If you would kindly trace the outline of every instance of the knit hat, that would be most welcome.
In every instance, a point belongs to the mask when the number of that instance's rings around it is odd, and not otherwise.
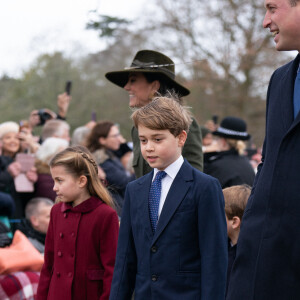
[[[137,52],[130,67],[125,68],[124,70],[109,72],[105,74],[106,78],[113,83],[123,88],[126,84],[128,82],[129,74],[134,73],[148,73],[157,74],[158,80],[161,80],[170,90],[172,89],[181,96],[187,96],[190,92],[189,90],[177,82],[175,80],[175,65],[173,61],[167,56],[159,52],[150,50],[142,50]]]
[[[18,133],[19,131],[19,126],[16,122],[10,121],[6,121],[8,122],[1,123],[0,126],[0,138],[2,138],[5,134],[13,132],[14,133]]]
[[[239,118],[235,117],[227,117],[222,120],[222,121],[220,125],[217,130],[213,132],[214,135],[219,136],[226,138],[238,140],[249,140],[251,136],[247,133],[247,126],[245,121]]]

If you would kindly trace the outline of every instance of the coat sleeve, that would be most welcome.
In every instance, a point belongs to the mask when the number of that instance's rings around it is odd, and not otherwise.
[[[192,166],[201,171],[203,171],[203,162],[202,141],[202,137],[200,128],[198,124],[194,118],[193,117],[193,121],[191,125],[188,133],[186,142],[183,148],[182,155]]]
[[[211,178],[208,183],[205,189],[201,194],[198,207],[198,224],[199,244],[201,259],[201,299],[210,300],[220,300],[225,298],[225,292],[228,260],[227,239],[227,228],[224,207],[224,200],[222,190],[218,180]]]
[[[53,227],[54,223],[53,216],[53,207],[52,208],[50,217],[50,221],[46,237],[45,245],[44,262],[40,275],[39,283],[37,291],[37,300],[46,300],[48,297],[48,293],[51,279],[53,271],[54,259],[54,232]]]
[[[101,231],[100,248],[100,257],[104,270],[103,287],[103,291],[100,297],[100,300],[104,300],[109,298],[111,288],[111,284],[112,280],[116,254],[119,229],[119,223],[117,215],[114,210],[109,210],[110,213],[106,214],[106,215],[103,219]]]
[[[123,209],[119,236],[118,243],[116,262],[111,289],[110,300],[124,300],[131,299],[132,294],[134,289],[137,269],[137,260],[135,247],[133,238],[133,234],[131,224],[130,196],[128,187],[126,191],[124,207]]]

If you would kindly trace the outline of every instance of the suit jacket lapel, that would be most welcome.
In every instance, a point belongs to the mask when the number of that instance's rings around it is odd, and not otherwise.
[[[152,244],[154,243],[167,225],[171,219],[176,210],[184,198],[190,187],[193,180],[192,168],[185,160],[173,182],[171,186],[164,204],[157,226],[152,242]]]
[[[153,235],[149,214],[148,201],[149,191],[153,176],[153,171],[144,176],[138,181],[139,185],[139,187],[137,191],[136,190],[138,201],[138,203],[142,206],[138,206],[141,208],[140,213],[141,211],[140,215],[143,219],[141,221],[145,226],[145,230],[150,240],[152,240],[153,236]]]
[[[288,71],[283,78],[280,83],[280,91],[279,98],[281,105],[281,119],[284,125],[285,131],[286,132],[290,127],[293,121],[293,81],[291,78],[291,73],[292,72]]]
[[[293,111],[294,113],[293,106],[294,84],[299,64],[300,57],[299,53],[291,65],[285,77],[284,76],[284,81],[283,83],[286,87],[285,91],[285,95],[282,95],[284,100],[285,99],[289,100],[289,105],[288,105],[283,101],[282,100],[282,104],[286,106],[286,107],[281,110],[286,113],[283,117],[290,121],[288,124],[288,130],[287,134],[299,123],[300,119],[300,115],[299,113],[295,119],[293,119]]]

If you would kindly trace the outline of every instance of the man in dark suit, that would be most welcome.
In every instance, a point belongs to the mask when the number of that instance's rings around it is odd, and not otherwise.
[[[300,105],[300,86],[297,81],[300,81],[299,64],[299,54],[294,60],[276,70],[270,80],[267,98],[266,135],[263,148],[262,159],[244,215],[239,238],[236,258],[231,275],[227,299],[234,300],[246,300],[250,299],[263,300],[267,299],[275,300],[300,299],[300,172],[300,116],[298,112]],[[300,0],[265,0],[266,13],[263,26],[271,31],[274,35],[274,40],[278,51],[300,50]]]
[[[225,296],[226,273],[227,267],[227,237],[223,194],[218,180],[203,173],[192,167],[181,155],[182,148],[186,140],[188,128],[192,120],[187,111],[178,102],[171,98],[157,97],[149,104],[133,113],[132,118],[138,129],[142,155],[154,170],[135,181],[128,184],[125,197],[125,202],[122,214],[116,261],[111,291],[110,300],[128,300],[135,290],[135,300],[192,300],[196,299],[211,300],[223,300]]]

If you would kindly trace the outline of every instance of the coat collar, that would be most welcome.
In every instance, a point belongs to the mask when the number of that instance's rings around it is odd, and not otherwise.
[[[73,212],[86,213],[92,210],[93,210],[103,203],[104,202],[100,199],[95,197],[91,197],[80,204],[74,207],[69,203],[67,203],[63,202],[61,206],[61,212],[71,211]]]
[[[294,85],[295,79],[299,65],[300,55],[298,54],[296,58],[290,63],[279,84],[280,84],[280,98],[282,99],[286,99],[286,101],[281,101],[282,109],[281,108],[282,113],[282,115],[281,113],[283,123],[286,129],[286,131],[290,131],[300,120],[300,113],[294,121],[293,112],[293,103]]]

